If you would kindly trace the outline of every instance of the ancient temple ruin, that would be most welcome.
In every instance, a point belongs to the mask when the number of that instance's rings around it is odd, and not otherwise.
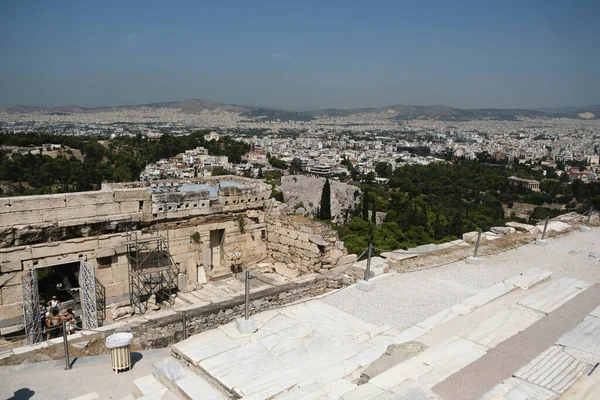
[[[81,307],[84,327],[95,327],[103,323],[105,309],[115,304],[129,304],[139,313],[145,312],[147,299],[153,296],[163,304],[168,304],[181,285],[200,285],[208,281],[226,278],[232,275],[232,251],[241,252],[243,266],[250,268],[265,262],[279,262],[299,274],[330,268],[346,253],[336,234],[325,225],[272,212],[271,189],[264,181],[228,176],[176,181],[135,182],[103,185],[101,191],[34,196],[0,198],[0,327],[3,335],[25,329],[33,342],[39,340],[39,302],[50,300],[41,294],[38,279],[48,267],[66,277],[63,287],[74,292]]]

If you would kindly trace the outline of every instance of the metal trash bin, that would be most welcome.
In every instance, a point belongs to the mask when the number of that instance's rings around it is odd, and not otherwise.
[[[129,370],[131,367],[131,342],[133,339],[133,334],[126,332],[122,332],[120,333],[115,333],[107,337],[105,343],[106,347],[110,349],[111,360],[112,368],[115,372],[115,374],[122,370]]]

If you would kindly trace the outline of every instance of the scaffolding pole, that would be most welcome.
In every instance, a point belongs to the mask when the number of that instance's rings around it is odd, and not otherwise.
[[[156,298],[157,303],[166,302],[172,307],[174,303],[172,292],[177,284],[178,267],[172,261],[169,249],[169,241],[168,228],[163,235],[156,224],[155,235],[143,239],[138,231],[127,231],[127,253],[129,264],[129,284],[130,304],[136,313],[145,313],[148,309],[148,300],[153,294]]]

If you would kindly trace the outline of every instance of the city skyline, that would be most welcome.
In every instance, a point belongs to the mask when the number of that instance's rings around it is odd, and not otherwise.
[[[600,8],[594,1],[581,1],[574,4],[559,1],[491,4],[469,1],[458,4],[394,2],[381,1],[370,4],[340,2],[288,4],[267,1],[249,4],[233,1],[219,4],[180,2],[175,7],[153,2],[105,3],[101,5],[4,2],[0,6],[0,48],[6,56],[0,67],[0,106],[25,105],[46,107],[72,105],[91,107],[142,104],[198,98],[224,103],[295,110],[344,109],[397,105],[445,105],[458,108],[534,108],[599,104],[600,79],[595,71],[600,63],[600,29],[595,22]]]

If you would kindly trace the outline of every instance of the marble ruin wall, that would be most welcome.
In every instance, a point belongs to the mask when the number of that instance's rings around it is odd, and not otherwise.
[[[156,235],[157,225],[162,236],[168,235],[171,258],[181,273],[185,273],[189,282],[201,284],[209,280],[225,276],[231,271],[231,262],[227,255],[237,248],[242,254],[243,264],[251,266],[267,261],[288,263],[301,274],[333,265],[330,259],[344,254],[334,233],[329,230],[321,232],[319,226],[307,221],[300,223],[278,216],[267,216],[265,204],[270,200],[270,188],[259,181],[241,181],[245,188],[223,187],[218,190],[218,196],[211,198],[208,191],[152,193],[149,188],[139,184],[122,184],[104,187],[102,191],[52,195],[0,198],[0,328],[17,325],[22,322],[21,275],[24,271],[74,261],[86,261],[95,265],[97,279],[105,287],[106,305],[129,300],[129,262],[126,243],[128,239],[126,231],[136,232],[141,240]],[[210,236],[219,231],[223,238],[219,245],[223,256],[215,264]]]
[[[339,259],[347,254],[345,249],[336,232],[331,229],[327,224],[314,222],[309,219],[297,216],[281,217],[270,221],[267,225],[268,236],[267,253],[271,262],[286,264],[287,268],[297,271],[301,274],[312,272],[317,272],[322,269],[330,269],[337,265]]]

